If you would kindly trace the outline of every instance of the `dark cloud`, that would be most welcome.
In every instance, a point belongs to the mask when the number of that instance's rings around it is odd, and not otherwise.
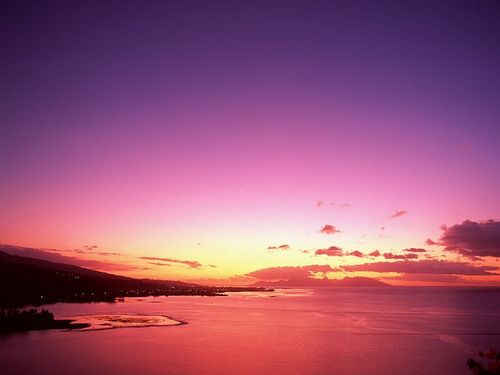
[[[389,272],[401,273],[432,274],[445,274],[468,275],[496,275],[494,271],[498,271],[498,267],[486,266],[477,266],[467,263],[439,260],[429,260],[411,261],[403,260],[405,261],[365,263],[358,265],[351,265],[341,266],[340,268],[349,272],[360,272],[364,271],[369,272],[378,272],[382,273]]]
[[[329,224],[325,224],[320,230],[320,233],[331,235],[337,233],[342,232],[335,227],[335,226]]]
[[[404,210],[398,210],[393,213],[393,214],[389,216],[389,219],[393,219],[398,218],[408,213],[408,211]]]
[[[427,251],[426,249],[420,248],[407,248],[402,251],[413,253],[426,253]]]
[[[446,226],[438,244],[445,246],[445,250],[453,251],[463,255],[471,257],[475,256],[482,257],[487,256],[496,257],[500,257],[500,221],[490,220],[478,222],[467,220],[459,224],[448,227]]]
[[[311,277],[317,274],[322,274],[330,272],[335,271],[330,265],[309,265],[307,266],[296,266],[274,267],[266,268],[254,271],[247,274],[244,276],[252,277],[260,280],[271,281],[279,280],[300,279],[306,279]]]
[[[180,260],[168,258],[158,257],[139,257],[139,259],[146,260],[156,261],[160,262],[175,263],[183,264],[191,268],[199,269],[202,265],[202,264],[197,261]]]
[[[407,254],[398,254],[388,253],[384,253],[383,256],[386,259],[404,259],[402,260],[417,259],[418,257],[418,255],[413,253]]]
[[[315,255],[319,255],[336,256],[342,256],[344,255],[342,249],[338,247],[334,246],[332,246],[326,249],[319,249],[315,251]]]
[[[437,245],[437,242],[433,241],[432,239],[428,238],[427,240],[426,238],[425,244],[431,246]]]
[[[286,244],[282,244],[284,245],[275,246],[271,246],[267,247],[267,250],[286,250],[290,249],[290,246]]]
[[[367,255],[374,257],[379,257],[381,254],[379,250],[376,250],[372,252]]]

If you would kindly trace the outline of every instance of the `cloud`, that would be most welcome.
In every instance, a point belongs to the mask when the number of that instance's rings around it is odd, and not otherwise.
[[[322,200],[318,200],[316,203],[316,207],[319,208],[328,206],[332,207],[336,207],[342,209],[352,207],[352,204],[348,203],[339,203],[333,202],[333,201],[329,203]]]
[[[393,219],[398,218],[408,213],[408,211],[404,210],[396,210],[393,214],[389,216],[389,219]]]
[[[171,264],[166,263],[152,262],[148,262],[148,264],[159,266],[171,266]]]
[[[384,280],[394,280],[420,282],[430,282],[451,283],[464,282],[468,282],[468,280],[458,275],[448,274],[411,274],[407,273],[409,274],[404,274],[396,276],[384,278]]]
[[[383,256],[386,259],[402,259],[407,260],[412,259],[416,259],[418,258],[418,254],[413,253],[407,254],[398,254],[388,253],[384,253]]]
[[[376,272],[383,273],[387,272],[404,273],[431,274],[445,274],[468,275],[495,275],[494,271],[498,271],[498,267],[486,266],[477,266],[467,263],[439,260],[429,260],[411,261],[403,260],[405,261],[365,263],[358,265],[351,265],[341,266],[340,268],[349,272]]]
[[[125,255],[115,252],[96,252],[94,253],[100,255],[105,256],[123,256]]]
[[[193,283],[210,286],[230,286],[228,285],[237,286],[243,286],[256,282],[255,278],[241,275],[235,275],[225,278],[196,278],[185,280],[183,281]]]
[[[471,257],[476,256],[483,256],[500,257],[500,221],[490,220],[478,222],[467,220],[459,224],[448,227],[444,226],[444,231],[440,239],[439,245],[445,246],[445,250],[453,251],[463,255]]]
[[[341,231],[336,228],[336,227],[332,225],[326,224],[320,229],[320,233],[321,233],[325,234],[330,235],[341,232]]]
[[[95,245],[86,245],[82,247],[86,250],[73,249],[71,250],[57,250],[59,251],[68,252],[72,252],[82,254],[96,254],[104,256],[126,256],[122,254],[117,252],[112,252],[99,250],[98,252],[99,246]]]
[[[9,254],[39,259],[57,263],[63,263],[100,271],[113,272],[130,271],[143,269],[141,267],[124,263],[115,263],[91,259],[86,259],[60,254],[60,252],[66,252],[66,250],[48,249],[33,248],[8,245],[0,245],[0,250]],[[79,251],[69,250],[68,252],[79,253]]]
[[[373,251],[367,255],[374,257],[379,257],[381,254],[379,250],[374,250],[376,251]]]
[[[417,253],[426,253],[427,251],[426,249],[420,248],[405,248],[407,249],[402,250],[406,252]]]
[[[315,255],[319,255],[336,256],[342,256],[344,255],[342,249],[338,247],[334,246],[332,246],[326,249],[319,249],[315,251]]]
[[[139,259],[145,260],[149,260],[161,262],[174,263],[178,263],[186,265],[190,268],[194,268],[197,269],[199,268],[203,265],[197,261],[180,260],[168,258],[158,257],[139,257]]]
[[[267,250],[286,250],[290,249],[290,246],[286,244],[282,244],[284,245],[275,246],[271,246],[267,247]]]
[[[437,245],[437,242],[433,241],[432,239],[428,238],[427,240],[426,238],[425,244],[429,246]]]
[[[364,257],[364,254],[361,252],[357,250],[350,252],[345,255],[348,255],[358,257]]]
[[[306,279],[311,277],[317,274],[323,274],[335,271],[330,265],[319,265],[315,265],[301,266],[292,267],[294,266],[277,267],[273,267],[261,269],[248,273],[245,276],[267,281],[283,280],[296,279]]]

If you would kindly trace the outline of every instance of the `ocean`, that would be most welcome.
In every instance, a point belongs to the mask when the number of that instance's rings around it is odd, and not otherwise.
[[[61,304],[45,306],[59,318],[72,317],[77,315],[124,314],[164,315],[188,324],[171,326],[122,328],[91,331],[37,331],[0,336],[0,371],[1,375],[20,374],[126,374],[221,375],[264,374],[275,375],[410,374],[414,375],[435,374],[452,375],[471,374],[466,365],[467,358],[477,357],[477,350],[493,347],[500,349],[500,288],[391,287],[387,288],[346,288],[280,289],[272,293],[233,293],[226,297],[201,297],[197,296],[130,298],[118,303]]]

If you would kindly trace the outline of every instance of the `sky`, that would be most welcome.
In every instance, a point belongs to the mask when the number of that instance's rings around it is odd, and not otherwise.
[[[1,21],[2,58],[0,76],[0,243],[9,250],[131,276],[232,284],[301,276],[309,278],[367,276],[399,285],[477,284],[500,285],[500,68],[500,3],[496,1],[172,1],[2,2]]]

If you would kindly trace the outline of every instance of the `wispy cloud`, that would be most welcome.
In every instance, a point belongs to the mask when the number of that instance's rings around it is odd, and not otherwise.
[[[159,262],[174,263],[184,264],[190,268],[194,268],[196,269],[201,268],[202,264],[197,261],[183,260],[179,260],[170,258],[156,257],[147,257],[143,256],[138,259],[155,261]]]
[[[168,263],[152,262],[146,262],[149,264],[159,266],[170,266],[172,265]]]
[[[389,216],[389,219],[393,219],[398,218],[408,213],[408,211],[404,210],[396,210],[393,214]]]
[[[388,253],[384,253],[383,256],[386,259],[403,259],[405,260],[416,259],[418,258],[418,254],[413,253],[407,254],[394,254],[390,252]]]
[[[275,246],[271,246],[267,247],[267,250],[286,250],[290,249],[290,246],[286,244],[282,244],[284,245]]]
[[[407,248],[403,250],[404,252],[419,253],[426,253],[427,251],[426,249],[420,248]]]
[[[348,203],[338,203],[331,201],[332,202],[327,202],[323,200],[318,200],[315,205],[318,208],[324,207],[341,208],[341,209],[346,208],[352,207],[352,204]]]

